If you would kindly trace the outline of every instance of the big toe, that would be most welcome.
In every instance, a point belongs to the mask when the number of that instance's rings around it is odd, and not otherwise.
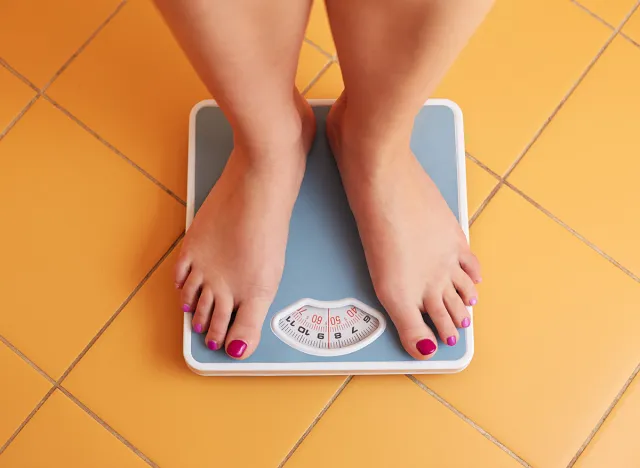
[[[250,356],[256,349],[260,340],[262,328],[269,306],[269,301],[259,299],[255,299],[241,303],[237,311],[235,320],[228,332],[225,343],[227,355],[235,359],[244,359]]]
[[[426,324],[417,305],[408,307],[397,307],[387,308],[398,332],[403,346],[407,353],[416,359],[423,360],[431,358],[437,352],[437,340],[433,332]]]

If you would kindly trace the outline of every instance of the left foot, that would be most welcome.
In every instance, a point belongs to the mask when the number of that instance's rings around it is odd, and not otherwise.
[[[467,240],[456,219],[437,188],[411,152],[408,138],[380,141],[378,135],[360,134],[356,125],[350,125],[346,113],[345,99],[340,98],[332,109],[327,122],[327,132],[341,175],[350,206],[355,216],[376,294],[394,322],[406,351],[415,358],[421,360],[431,358],[437,350],[437,341],[432,331],[423,320],[422,313],[428,313],[432,320],[442,341],[453,347],[459,338],[457,328],[468,328],[471,319],[466,306],[476,304],[477,294],[474,283],[481,281],[479,263],[470,250]]]
[[[277,290],[283,271],[290,218],[304,173],[306,157],[315,133],[315,119],[308,103],[296,93],[298,115],[288,120],[286,114],[275,122],[273,131],[267,134],[260,132],[251,133],[246,137],[236,136],[235,145],[223,172],[195,217],[185,236],[179,260],[176,265],[176,286],[182,290],[183,312],[194,312],[192,323],[194,332],[206,334],[205,342],[211,350],[225,349],[230,358],[241,359],[249,357],[258,346],[265,317]],[[296,121],[299,117],[298,125],[276,128],[284,122]],[[233,309],[237,310],[235,321],[230,326]]]

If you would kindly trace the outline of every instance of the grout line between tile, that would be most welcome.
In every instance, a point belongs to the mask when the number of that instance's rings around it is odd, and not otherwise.
[[[619,35],[630,42],[637,47],[640,48],[640,43],[637,42],[632,38],[623,32],[620,32]]]
[[[483,169],[487,172],[493,177],[498,180],[502,180],[502,177],[491,169],[486,165],[482,162],[469,153],[467,151],[465,154],[467,159],[471,160],[472,161]]]
[[[483,163],[470,154],[471,153],[466,152],[466,157],[471,161],[477,165],[491,176],[496,179],[498,182],[476,210],[470,217],[469,222],[469,227],[471,227],[477,218],[484,208],[489,202],[497,192],[502,183],[503,179],[500,175],[496,173]]]
[[[640,371],[640,364],[638,364],[633,372],[614,399],[592,431],[567,466],[567,468],[572,468],[595,436],[614,409],[629,387]]]
[[[615,27],[576,0],[569,0],[573,3],[578,7],[597,20],[604,25],[613,30],[615,29]],[[640,44],[621,30],[620,30],[618,34],[620,36],[632,43],[634,45],[640,48]]]
[[[36,102],[40,97],[40,95],[36,95],[28,102],[12,120],[5,128],[4,130],[0,131],[0,142],[8,134],[11,129],[15,127],[15,126],[19,121],[26,113]]]
[[[597,14],[576,0],[570,0],[571,2],[572,3],[585,12],[604,25],[608,27],[613,30],[616,28]]]
[[[640,4],[639,0],[632,9],[627,14],[618,26],[612,32],[612,33],[598,52],[578,78],[571,88],[552,112],[520,154],[506,171],[498,184],[485,200],[470,220],[470,226],[480,216],[488,204],[518,165],[523,159],[534,144],[560,110],[575,91],[600,57],[619,33],[628,20]],[[573,3],[582,8],[591,14],[598,17],[576,1],[572,0]]]
[[[0,141],[10,131],[26,112],[39,98],[49,87],[64,71],[73,61],[90,43],[99,33],[117,14],[127,2],[129,0],[122,0],[115,9],[97,28],[60,68],[54,74],[50,80],[41,89],[13,67],[4,59],[0,58],[0,66],[2,66],[28,86],[33,90],[38,93],[9,124],[4,130],[0,132]]]
[[[492,200],[503,185],[504,182],[501,178],[499,181],[489,194],[483,201],[475,212],[470,218],[469,223],[469,227],[471,227],[482,213],[491,200]]]
[[[320,79],[335,62],[335,60],[331,58],[324,65],[318,72],[305,87],[301,92],[302,96],[306,96],[306,94]]]
[[[560,219],[511,183],[503,179],[474,158],[474,157],[467,153],[467,157],[473,161],[477,161],[479,165],[487,170],[491,174],[498,178],[500,181],[485,199],[470,219],[469,225],[472,226],[484,209],[495,196],[502,186],[506,186],[515,192],[554,221],[567,230],[581,241],[634,280],[640,283],[640,277],[625,267],[616,260]]]
[[[503,179],[507,179],[529,151],[554,118],[573,94],[588,74],[599,59],[616,37],[638,6],[640,2],[639,0],[632,9],[627,14],[617,27],[612,32],[612,33],[594,57],[589,63],[569,90],[535,134],[532,139],[503,175]]]
[[[640,277],[625,267],[616,260],[571,227],[523,192],[508,181],[504,181],[504,185],[508,187],[550,218],[568,231],[581,241],[600,255],[635,281],[640,283]]]
[[[405,376],[415,383],[419,387],[442,404],[467,423],[479,432],[487,439],[493,443],[506,453],[521,465],[528,468],[532,468],[527,462],[489,433],[460,411],[435,392],[422,382],[412,375]]]
[[[507,179],[522,160],[559,111],[564,105],[611,43],[620,32],[626,23],[633,14],[640,6],[640,0],[638,0],[616,28],[608,39],[582,73],[568,92],[552,112],[545,122],[536,133],[530,142],[507,170],[504,175],[500,177],[500,181],[497,185],[482,203],[478,209],[470,219],[470,226],[474,223],[482,213],[486,207],[504,184],[515,191],[532,204],[568,230],[574,235],[636,281],[639,281],[638,276],[634,274],[581,235],[528,196],[508,182]],[[491,170],[472,157],[472,159],[491,172]]]
[[[15,353],[24,361],[29,365],[43,377],[53,385],[56,385],[56,381],[51,377],[43,370],[15,346],[9,341],[4,337],[0,334],[0,341],[4,344]]]
[[[303,442],[324,415],[336,400],[342,392],[352,379],[354,377],[350,374],[345,380],[330,399],[303,434],[294,445],[282,461],[278,466],[278,468],[283,468],[284,466],[294,453],[297,449]]]
[[[10,64],[0,57],[0,65],[7,69],[11,73],[17,78],[36,92],[40,93],[40,89],[23,75],[10,65]]]
[[[115,9],[89,36],[85,41],[65,62],[54,74],[42,88],[41,92],[44,93],[53,83],[68,67],[84,50],[93,40],[109,23],[119,12],[126,4],[128,0],[122,0]]]
[[[118,308],[85,347],[69,366],[58,380],[56,385],[60,385],[78,363],[86,354],[95,343],[119,315],[122,311],[129,303],[141,288],[145,285],[148,280],[164,261],[172,252],[184,236],[184,231],[172,244],[169,248],[150,270]]]
[[[43,405],[55,390],[57,386],[53,385],[34,408],[31,412],[9,438],[0,448],[0,455],[3,453],[24,428],[37,412]]]
[[[0,448],[0,455],[1,455],[52,394],[56,388],[60,389],[91,416],[95,419],[98,417],[68,391],[61,386],[62,382],[69,374],[77,364],[86,354],[92,346],[113,322],[121,312],[175,248],[184,236],[184,231],[178,237],[134,289],[131,293],[80,353],[57,381],[53,382],[53,386],[50,389],[12,435]],[[143,455],[141,451],[128,442],[124,445],[126,445],[137,453]],[[12,348],[21,357],[31,364],[31,361],[14,347]],[[111,430],[109,431],[121,441],[126,440],[115,431]],[[153,467],[157,466],[145,456],[142,458]],[[104,423],[105,428],[110,429],[110,427]]]
[[[58,389],[90,416],[99,424],[133,452],[150,466],[156,468],[159,466],[155,463],[141,451],[116,431],[89,408],[85,405],[65,388],[59,385]]]
[[[304,38],[304,42],[305,42],[317,50],[321,53],[329,58],[334,58],[334,55],[326,51],[320,46],[313,41],[309,39],[305,36]]]
[[[128,163],[153,183],[158,187],[169,195],[182,205],[186,207],[186,202],[152,175],[132,160],[92,129],[47,94],[45,93],[41,95],[46,100],[72,120],[82,128]]]

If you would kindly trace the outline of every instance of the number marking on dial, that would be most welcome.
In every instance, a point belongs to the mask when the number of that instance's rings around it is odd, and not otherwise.
[[[378,311],[355,299],[346,299],[330,302],[303,299],[275,314],[271,323],[272,331],[283,341],[290,346],[304,353],[320,356],[336,356],[348,354],[363,348],[379,337],[385,331],[386,323],[385,316]]]

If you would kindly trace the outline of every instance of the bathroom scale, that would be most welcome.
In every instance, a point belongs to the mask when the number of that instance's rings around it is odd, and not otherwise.
[[[473,326],[459,330],[460,337],[456,345],[451,347],[441,342],[435,355],[429,360],[419,361],[408,355],[403,348],[393,323],[376,297],[367,268],[362,246],[325,133],[325,120],[333,100],[310,100],[317,119],[316,138],[310,151],[300,192],[292,213],[283,277],[263,326],[261,341],[253,355],[243,360],[233,360],[222,350],[212,351],[205,345],[205,335],[192,332],[192,313],[184,313],[183,352],[187,365],[200,375],[292,375],[450,373],[461,371],[470,363],[474,352]],[[432,99],[425,104],[415,119],[411,143],[412,150],[424,169],[435,182],[468,237],[465,159],[462,113],[457,105],[448,100]],[[214,100],[197,103],[191,112],[188,169],[187,228],[222,172],[233,147],[232,129]],[[423,319],[432,326],[426,313]]]

